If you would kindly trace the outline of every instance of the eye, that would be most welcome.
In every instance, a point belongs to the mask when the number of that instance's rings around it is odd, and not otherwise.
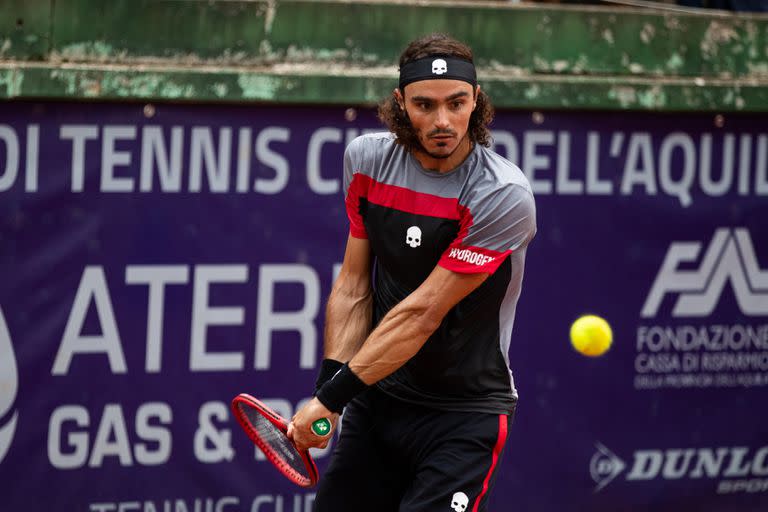
[[[454,110],[458,110],[462,108],[464,104],[464,101],[460,100],[456,100],[451,103],[451,108]]]

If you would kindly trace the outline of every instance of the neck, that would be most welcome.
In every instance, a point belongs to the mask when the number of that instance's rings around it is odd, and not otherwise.
[[[420,148],[413,151],[413,155],[424,169],[430,170],[442,173],[448,172],[454,169],[464,162],[472,150],[473,145],[466,134],[455,150],[447,158],[436,158],[430,155]]]

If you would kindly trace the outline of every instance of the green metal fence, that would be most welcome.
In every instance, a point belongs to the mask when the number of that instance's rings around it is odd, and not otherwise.
[[[433,31],[447,32],[473,46],[481,83],[501,108],[606,109],[644,109],[690,111],[768,111],[768,16],[719,12],[686,13],[591,6],[512,4],[497,2],[443,2],[308,0],[131,0],[0,0],[0,99],[29,98],[315,103],[320,104],[372,104],[390,92],[396,83],[397,59],[403,46],[414,37]]]

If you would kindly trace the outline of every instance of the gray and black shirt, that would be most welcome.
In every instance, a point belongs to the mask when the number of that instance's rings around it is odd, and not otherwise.
[[[376,326],[387,312],[416,289],[438,265],[455,272],[492,274],[483,284],[450,310],[439,327],[416,355],[397,371],[377,384],[381,390],[398,399],[443,410],[507,413],[513,409],[517,397],[508,354],[517,301],[520,294],[526,248],[536,233],[535,206],[530,184],[520,169],[498,154],[476,144],[465,161],[453,170],[443,173],[427,170],[388,133],[362,135],[351,142],[346,151],[344,161],[344,188],[351,236],[368,239],[375,257],[373,322]]]

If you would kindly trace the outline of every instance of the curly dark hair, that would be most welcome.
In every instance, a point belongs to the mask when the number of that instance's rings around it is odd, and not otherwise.
[[[434,33],[412,41],[401,54],[399,61],[400,68],[409,62],[433,55],[448,55],[468,60],[473,62],[472,50],[465,44],[445,34]],[[392,95],[381,102],[378,107],[378,117],[396,136],[396,142],[410,151],[421,146],[416,132],[413,128],[409,117],[406,111],[401,109],[396,98]],[[481,88],[476,99],[476,107],[470,117],[467,135],[471,141],[486,147],[490,146],[491,138],[488,126],[492,121],[494,116],[494,109],[488,96]]]

